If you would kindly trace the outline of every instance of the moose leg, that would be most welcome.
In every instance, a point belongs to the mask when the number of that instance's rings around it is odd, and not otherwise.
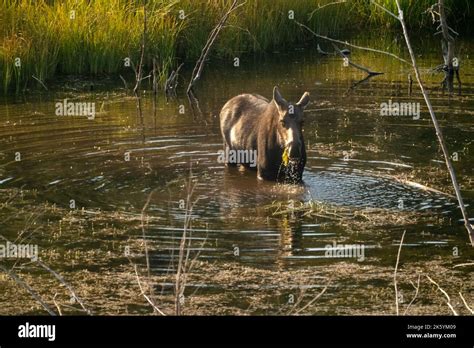
[[[229,161],[231,148],[225,141],[224,143],[224,162],[225,166],[230,167],[236,167],[237,165],[238,164],[232,161]]]

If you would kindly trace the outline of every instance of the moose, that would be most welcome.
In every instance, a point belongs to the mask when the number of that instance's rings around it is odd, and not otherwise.
[[[287,102],[282,96],[277,85],[273,90],[273,97],[271,101],[261,95],[253,94],[242,94],[234,97],[225,103],[220,113],[220,127],[224,142],[224,153],[248,151],[256,152],[256,166],[258,180],[269,180],[287,183],[301,183],[306,160],[306,154],[303,133],[303,111],[310,101],[309,93],[305,92],[297,103]],[[244,161],[240,162],[228,158],[225,162],[227,166],[235,166],[239,164],[249,168],[256,167]]]

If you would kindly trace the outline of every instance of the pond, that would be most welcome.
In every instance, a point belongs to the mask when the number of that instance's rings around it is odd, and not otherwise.
[[[428,279],[427,275],[453,296],[458,312],[466,311],[457,293],[461,291],[468,303],[474,303],[472,266],[463,266],[473,255],[429,114],[415,83],[410,97],[407,79],[411,67],[390,57],[353,49],[350,60],[384,74],[354,86],[365,74],[344,64],[339,56],[322,56],[312,49],[303,49],[259,57],[242,56],[238,67],[231,61],[210,60],[196,89],[201,114],[193,112],[183,90],[186,80],[181,77],[178,97],[166,100],[160,91],[154,111],[151,90],[142,93],[143,118],[137,116],[135,97],[112,79],[94,80],[68,79],[52,91],[4,99],[0,105],[1,159],[0,173],[2,236],[12,241],[38,245],[41,260],[60,273],[95,314],[153,314],[153,309],[141,294],[139,282],[165,313],[173,315],[177,272],[184,225],[187,229],[183,255],[188,259],[182,306],[182,314],[395,314],[393,274],[402,233],[406,230],[399,267],[399,299],[401,310],[413,314],[451,314],[442,294]],[[258,181],[255,172],[226,167],[217,160],[223,143],[219,127],[219,110],[228,99],[242,92],[258,93],[270,99],[274,84],[280,86],[284,98],[296,102],[305,90],[311,93],[311,103],[305,112],[304,134],[308,158],[301,186]],[[474,66],[467,53],[473,44],[464,41],[460,46],[462,95],[443,95],[439,87],[443,75],[428,72],[441,61],[437,43],[426,44],[417,59],[450,150],[455,156],[454,164],[469,213],[474,199],[473,163]],[[19,260],[14,270],[50,303],[56,301],[64,314],[81,313],[81,307],[49,272],[37,264]],[[6,276],[0,280],[3,299],[1,314],[42,314],[46,312],[25,291]],[[95,103],[95,119],[78,116],[56,116],[56,103],[65,101]],[[382,103],[420,103],[420,116],[381,116]],[[359,254],[347,257],[330,253],[342,245],[358,247]],[[418,282],[420,290],[410,305]],[[146,271],[146,253],[151,267]]]

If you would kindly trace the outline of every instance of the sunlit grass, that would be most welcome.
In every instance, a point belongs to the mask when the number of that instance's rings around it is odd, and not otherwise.
[[[19,91],[39,85],[32,77],[45,81],[59,74],[77,74],[84,75],[117,74],[132,69],[124,66],[124,58],[129,57],[136,65],[139,59],[143,27],[143,1],[135,0],[0,0],[0,88],[4,91]],[[293,49],[298,45],[308,44],[312,39],[310,35],[295,25],[292,18],[305,23],[319,33],[327,35],[340,35],[344,32],[365,31],[368,23],[374,27],[392,28],[397,24],[394,19],[364,0],[353,0],[317,9],[333,0],[248,0],[229,20],[213,48],[212,56],[233,57],[247,53],[271,53]],[[225,0],[156,0],[147,2],[148,26],[147,34],[146,71],[150,71],[153,57],[158,61],[161,83],[170,69],[177,66],[179,60],[196,60],[211,30],[230,3]],[[431,26],[431,17],[423,12],[434,2],[427,0],[402,0],[406,18],[411,27]],[[467,27],[471,16],[469,0],[457,1],[447,1],[451,14],[458,14],[456,19]],[[394,2],[390,0],[377,1],[394,11]]]

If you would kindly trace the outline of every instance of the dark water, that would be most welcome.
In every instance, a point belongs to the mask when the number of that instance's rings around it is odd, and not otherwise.
[[[365,76],[361,71],[343,67],[340,59],[333,57],[321,58],[314,52],[302,50],[276,57],[242,59],[240,68],[233,67],[231,62],[211,61],[197,87],[202,115],[193,114],[184,94],[168,102],[160,95],[155,118],[149,91],[143,96],[144,120],[137,117],[135,100],[124,95],[120,88],[111,89],[96,82],[95,92],[61,91],[4,100],[0,106],[0,189],[19,188],[35,190],[37,203],[49,202],[67,210],[72,198],[78,209],[139,215],[151,191],[155,190],[147,210],[146,238],[153,243],[150,252],[153,272],[168,271],[171,259],[176,257],[185,214],[181,204],[186,198],[186,183],[191,169],[195,181],[191,251],[201,250],[199,259],[217,261],[231,260],[261,268],[315,266],[340,262],[324,257],[324,246],[334,242],[363,244],[366,248],[366,263],[393,264],[393,258],[385,259],[384,255],[394,255],[402,231],[406,229],[410,236],[405,251],[407,258],[423,255],[448,255],[455,245],[472,256],[454,197],[442,193],[425,190],[413,183],[423,184],[447,193],[452,191],[428,112],[419,93],[408,96],[406,78],[411,68],[390,58],[357,51],[352,54],[353,61],[387,73],[351,89],[352,85]],[[217,161],[217,151],[223,148],[218,123],[218,111],[230,97],[245,91],[270,97],[273,85],[279,85],[286,99],[296,101],[304,91],[310,91],[312,101],[305,114],[305,135],[308,157],[303,186],[291,186],[257,181],[255,172],[243,172],[225,167]],[[427,68],[440,64],[436,46],[418,58],[450,150],[459,154],[459,161],[454,162],[467,204],[474,198],[472,169],[474,122],[474,66],[467,53],[462,56],[463,95],[449,98],[436,89],[442,76],[427,74]],[[272,215],[275,209],[267,207],[278,202],[285,206],[312,200],[334,207],[353,209],[378,208],[397,213],[427,213],[437,218],[440,224],[408,224],[388,220],[383,227],[354,231],[328,220],[294,214]],[[80,116],[55,116],[55,103],[64,99],[95,102],[98,113],[93,121]],[[407,116],[380,116],[380,104],[389,101],[422,103],[420,120]],[[5,236],[14,237],[20,226],[7,222],[1,227]],[[101,244],[91,236],[89,244],[80,248],[101,248]],[[48,246],[62,250],[61,242]],[[21,153],[21,161],[15,161],[15,152]],[[240,252],[239,258],[234,255],[236,245]],[[184,114],[180,113],[180,105],[184,106]],[[124,160],[128,151],[131,160]]]

